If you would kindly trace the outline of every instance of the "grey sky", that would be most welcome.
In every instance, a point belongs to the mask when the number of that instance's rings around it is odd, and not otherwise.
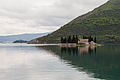
[[[109,0],[0,0],[0,35],[20,34],[23,33],[42,33],[56,30],[57,29],[61,26],[67,23],[78,16],[79,16],[90,11],[104,3],[108,1]]]

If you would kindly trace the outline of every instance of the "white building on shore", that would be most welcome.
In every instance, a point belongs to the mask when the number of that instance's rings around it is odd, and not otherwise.
[[[82,43],[85,44],[89,44],[89,39],[79,39],[78,42],[78,44]]]

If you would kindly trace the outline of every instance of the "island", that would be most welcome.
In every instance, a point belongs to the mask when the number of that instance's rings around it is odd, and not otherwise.
[[[24,40],[17,40],[12,43],[28,43],[28,41]]]
[[[60,46],[65,47],[70,47],[83,46],[100,46],[100,44],[96,43],[96,36],[92,37],[93,36],[84,36],[84,34],[82,38],[77,36],[78,35],[75,36],[74,34],[73,36],[61,37],[61,41]]]

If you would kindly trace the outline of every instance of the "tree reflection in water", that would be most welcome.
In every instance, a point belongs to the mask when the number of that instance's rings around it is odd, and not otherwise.
[[[75,55],[82,54],[80,55],[90,54],[91,56],[91,53],[96,53],[96,47],[92,46],[86,46],[82,47],[61,47],[61,53],[66,53],[70,55]]]

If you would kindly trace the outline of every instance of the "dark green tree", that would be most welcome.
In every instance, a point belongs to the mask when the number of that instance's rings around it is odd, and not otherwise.
[[[72,43],[76,43],[76,39],[74,35],[73,35],[72,39]]]
[[[88,42],[91,42],[92,41],[92,37],[90,36],[89,35]]]
[[[67,43],[67,38],[65,36],[64,41],[64,43]]]
[[[78,43],[79,38],[78,37],[76,34],[75,42]]]
[[[61,43],[64,43],[64,39],[65,38],[61,37]]]
[[[83,39],[85,39],[85,36],[83,34]]]
[[[96,38],[95,36],[94,41],[96,44]]]
[[[71,36],[69,36],[67,40],[68,43],[71,43],[72,41]]]
[[[91,41],[94,41],[93,37],[91,37]]]

